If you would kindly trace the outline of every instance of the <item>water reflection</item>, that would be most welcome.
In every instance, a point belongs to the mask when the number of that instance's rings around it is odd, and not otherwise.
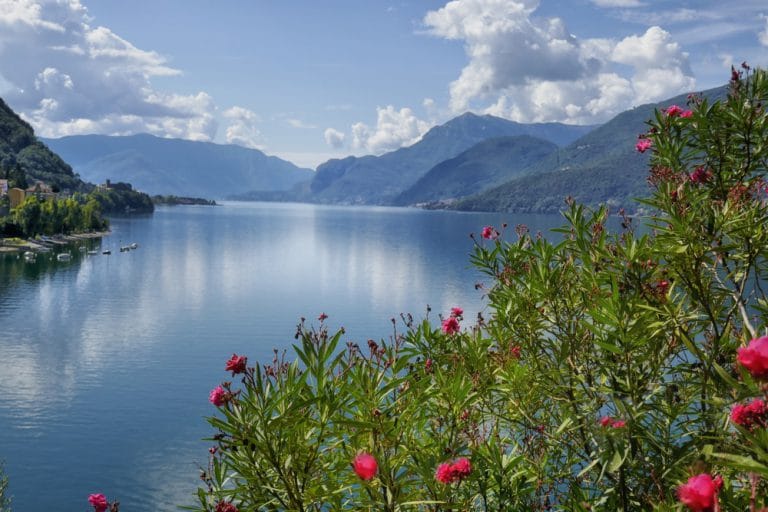
[[[506,220],[503,215],[466,214],[383,208],[342,208],[305,205],[231,204],[214,208],[160,208],[153,217],[112,219],[112,233],[100,246],[113,249],[111,257],[73,251],[70,263],[47,257],[30,264],[16,258],[0,258],[0,384],[0,457],[5,459],[19,511],[82,510],[87,493],[99,491],[120,500],[126,510],[175,510],[175,505],[189,503],[197,484],[196,464],[205,464],[206,444],[200,439],[211,433],[203,418],[213,412],[206,399],[208,391],[225,376],[222,363],[234,352],[248,354],[252,361],[270,359],[272,347],[290,347],[297,319],[327,312],[332,327],[343,325],[352,340],[389,336],[392,328],[389,319],[407,311],[421,318],[428,303],[437,312],[462,305],[468,318],[485,307],[473,284],[482,277],[468,265],[469,233]],[[541,230],[560,221],[556,216],[516,218]],[[118,246],[134,241],[139,249],[120,254]],[[46,482],[46,493],[38,492],[39,482]]]

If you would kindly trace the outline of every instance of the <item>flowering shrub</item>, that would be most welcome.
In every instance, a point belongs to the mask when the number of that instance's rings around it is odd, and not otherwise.
[[[765,335],[768,307],[763,290],[768,264],[768,200],[764,179],[768,155],[768,80],[765,71],[734,70],[728,97],[717,103],[692,95],[686,108],[673,105],[657,113],[637,143],[638,152],[651,151],[650,196],[641,202],[654,211],[641,233],[632,218],[622,217],[623,230],[611,234],[606,227],[607,209],[591,211],[570,202],[558,242],[532,236],[521,226],[514,241],[489,225],[482,229],[471,261],[493,281],[486,289],[491,314],[463,327],[460,307],[440,316],[438,327],[403,316],[404,329],[387,341],[343,342],[344,332],[328,333],[324,312],[318,328],[299,324],[293,361],[277,354],[271,364],[252,366],[235,354],[223,367],[239,380],[220,384],[208,397],[218,411],[209,421],[216,431],[196,511],[454,510],[677,511],[758,510],[766,505],[768,469],[768,414],[763,381],[768,380],[768,339]]]

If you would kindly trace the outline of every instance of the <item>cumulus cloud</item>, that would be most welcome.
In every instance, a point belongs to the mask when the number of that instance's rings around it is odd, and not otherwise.
[[[765,23],[764,29],[758,33],[758,39],[762,45],[767,46],[768,46],[768,16],[763,16]]]
[[[450,107],[456,114],[469,109],[477,109],[522,122],[553,121],[584,123],[603,121],[634,104],[655,100],[692,89],[695,85],[687,55],[671,38],[670,34],[658,27],[651,27],[641,36],[631,36],[621,41],[606,39],[580,39],[570,33],[560,18],[542,18],[534,15],[540,3],[536,0],[454,0],[425,16],[424,22],[433,36],[464,41],[468,60],[458,78],[450,84]],[[629,78],[617,64],[627,65],[635,73]],[[603,6],[633,2],[600,0]]]
[[[418,118],[410,108],[395,109],[391,104],[384,108],[377,107],[377,124],[373,128],[361,122],[353,124],[351,129],[352,135],[351,145],[353,149],[364,150],[375,154],[379,154],[413,144],[418,141],[425,132],[431,127],[430,123]]]
[[[328,127],[324,132],[324,137],[326,144],[327,144],[335,149],[340,149],[344,146],[345,135],[344,133],[333,128]]]
[[[290,118],[285,121],[292,127],[300,129],[313,129],[317,128],[316,126],[298,119]]]
[[[0,0],[0,75],[8,88],[4,95],[9,104],[18,111],[44,136],[54,137],[79,133],[100,133],[119,134],[147,132],[157,135],[210,141],[216,134],[215,104],[206,93],[183,95],[163,92],[155,89],[150,81],[154,77],[178,75],[179,71],[168,65],[164,57],[155,52],[140,49],[105,27],[92,25],[92,19],[79,0]]]
[[[228,143],[235,144],[255,149],[262,149],[265,147],[261,144],[262,136],[257,126],[260,120],[259,116],[254,112],[243,107],[235,106],[224,111],[222,115],[229,123],[225,131],[225,138]]]

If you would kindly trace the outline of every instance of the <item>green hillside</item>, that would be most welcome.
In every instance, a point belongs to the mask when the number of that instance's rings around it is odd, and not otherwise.
[[[482,141],[456,157],[442,162],[431,169],[410,188],[395,199],[394,203],[398,205],[409,205],[437,201],[450,200],[465,197],[505,183],[518,175],[532,165],[558,149],[557,145],[545,140],[527,135],[495,138]]]
[[[56,190],[84,191],[89,188],[58,155],[52,152],[47,146],[37,139],[31,126],[13,111],[4,101],[0,98],[0,178],[11,180],[10,185],[25,188],[36,180],[44,181]]]
[[[643,105],[619,114],[610,121],[526,169],[524,175],[497,187],[452,204],[448,208],[469,211],[542,212],[555,212],[563,209],[565,199],[569,196],[581,203],[595,205],[603,203],[633,211],[637,208],[634,198],[647,195],[647,174],[649,153],[641,154],[634,149],[638,136],[647,130],[646,122],[653,117],[655,109],[667,108],[670,104],[685,105],[688,95],[681,95],[658,103]],[[716,99],[724,97],[727,88],[720,87],[703,92],[707,98]]]

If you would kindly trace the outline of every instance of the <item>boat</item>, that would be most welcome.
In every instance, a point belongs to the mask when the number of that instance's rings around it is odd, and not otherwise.
[[[34,262],[36,259],[36,253],[35,253],[31,251],[28,251],[24,252],[24,257],[25,261],[30,262]]]
[[[58,261],[67,261],[71,260],[71,257],[70,253],[60,253],[56,255]]]
[[[129,249],[136,249],[138,248],[138,244],[134,242],[135,243],[131,243],[129,247],[131,248]]]
[[[87,254],[90,255],[97,255],[98,253],[98,251],[96,250],[91,250],[87,251]]]
[[[111,250],[108,249],[101,252],[103,253],[101,254],[106,255],[111,255]]]
[[[120,248],[120,252],[126,252],[130,251],[130,246],[121,246]]]

